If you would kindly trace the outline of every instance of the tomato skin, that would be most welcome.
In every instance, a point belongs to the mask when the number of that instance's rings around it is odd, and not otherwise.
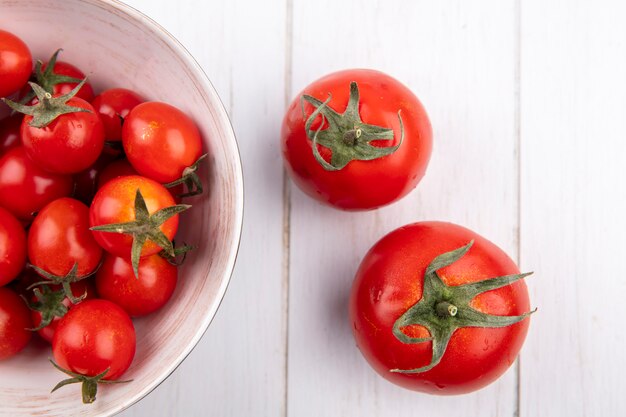
[[[69,273],[75,263],[77,264],[77,275],[81,277],[92,273],[99,265],[102,255],[102,249],[95,240],[89,228],[89,208],[79,201],[71,198],[60,198],[46,205],[35,218],[30,228],[28,236],[28,255],[30,263],[54,275],[63,276]]]
[[[38,165],[45,170],[53,173],[68,174],[77,173],[86,169],[96,162],[102,151],[104,144],[104,129],[101,121],[89,103],[79,98],[73,98],[66,102],[68,106],[83,108],[89,112],[78,112],[61,115],[44,128],[37,128],[29,125],[33,117],[27,114],[22,122],[21,133],[23,143],[29,157]]]
[[[54,359],[58,365],[73,372],[88,376],[95,376],[110,368],[104,380],[117,380],[129,367],[134,357],[136,346],[136,336],[133,323],[123,309],[109,301],[97,299],[82,302],[72,308],[68,312],[59,322],[52,341],[52,347]]]
[[[98,188],[97,184],[102,173],[108,165],[113,162],[117,156],[108,152],[106,146],[96,162],[87,169],[73,175],[75,187],[73,196],[77,199],[88,205],[90,205],[93,198]]]
[[[71,176],[66,175],[50,173],[37,166],[26,154],[26,150],[22,145],[10,150],[0,158],[0,205],[10,211],[20,220],[29,221],[33,219],[35,213],[50,202],[58,198],[68,196],[72,193],[73,184]]]
[[[127,159],[119,159],[108,164],[102,171],[98,179],[97,184],[97,188],[98,190],[104,186],[107,183],[113,179],[123,176],[139,175],[137,172],[128,161]]]
[[[0,287],[0,360],[6,359],[17,354],[26,347],[32,336],[32,332],[29,329],[33,327],[29,309],[24,302],[16,293],[9,289],[4,287]]]
[[[85,79],[87,75],[75,66],[67,62],[61,61],[56,61],[53,71],[54,74],[63,75],[75,78],[81,80]],[[80,98],[90,103],[94,98],[94,93],[93,88],[89,82],[86,82],[77,93],[76,97]],[[78,85],[78,83],[59,83],[53,87],[52,95],[63,95],[68,93]],[[42,71],[44,71],[49,63],[44,63],[42,66]]]
[[[26,234],[21,224],[15,216],[0,206],[0,287],[14,280],[24,268],[26,260]]]
[[[292,179],[305,193],[322,202],[344,210],[369,210],[386,205],[399,199],[415,188],[425,173],[432,149],[432,129],[427,115],[421,103],[409,89],[393,78],[378,71],[359,69],[341,71],[327,75],[307,86],[294,100],[289,107],[284,118],[281,131],[282,149],[286,167]],[[326,171],[314,157],[311,140],[306,135],[300,99],[305,93],[323,101],[331,94],[332,98],[328,105],[341,114],[348,104],[351,81],[357,82],[360,94],[360,115],[363,122],[383,127],[394,128],[394,141],[385,141],[383,146],[393,146],[399,144],[401,133],[398,117],[399,110],[404,126],[404,141],[394,153],[379,159],[367,161],[354,160],[338,171]],[[307,117],[315,110],[309,103],[304,104]],[[330,151],[320,146],[320,153],[326,157],[330,157]]]
[[[127,158],[133,167],[142,175],[161,183],[168,183],[179,179],[182,175],[185,168],[194,164],[202,154],[202,140],[198,129],[193,120],[177,108],[161,102],[146,102],[135,107],[126,118],[122,131],[122,141]]]
[[[92,105],[102,120],[105,130],[105,136],[108,141],[121,141],[122,137],[122,122],[128,115],[133,108],[145,101],[140,95],[130,90],[122,88],[113,88],[102,92],[93,100]]]
[[[21,145],[20,131],[23,115],[19,114],[16,114],[0,121],[0,156],[10,149]]]
[[[145,200],[150,215],[163,208],[175,205],[174,200],[166,188],[151,179],[139,176],[126,176],[116,178],[106,183],[96,194],[90,208],[90,227],[102,225],[135,221],[135,197],[138,188]],[[95,238],[102,248],[114,255],[125,257],[130,257],[133,237],[125,234],[92,231]],[[172,241],[178,228],[178,215],[174,215],[160,226],[160,230]],[[160,252],[161,248],[148,239],[143,247],[141,254],[142,257]]]
[[[17,92],[27,83],[32,71],[32,57],[29,48],[23,41],[13,34],[4,30],[0,30],[0,97],[7,97]]]
[[[371,366],[386,379],[405,388],[433,394],[449,395],[467,393],[484,387],[502,375],[515,360],[526,336],[530,319],[502,328],[461,328],[454,333],[440,363],[428,371],[416,374],[392,373],[389,369],[412,369],[426,365],[431,361],[432,343],[403,344],[392,333],[394,322],[421,298],[425,269],[436,256],[463,246],[473,239],[475,243],[467,254],[453,264],[438,271],[445,284],[455,286],[504,275],[520,273],[517,266],[502,250],[488,240],[469,230],[457,225],[441,222],[421,222],[402,227],[385,236],[371,248],[361,263],[352,288],[350,300],[350,316],[357,345]],[[507,286],[478,295],[471,304],[476,310],[495,315],[520,315],[529,311],[529,302],[526,284],[521,280]],[[428,337],[428,332],[420,326],[414,337]]]
[[[83,301],[91,300],[96,298],[96,292],[94,284],[90,280],[84,279],[70,284],[72,293],[75,297],[82,297],[86,292],[86,296]],[[58,324],[63,317],[54,317],[50,323],[50,324],[38,330],[37,332],[43,339],[51,344]],[[42,316],[39,311],[31,310],[31,316],[33,323],[33,328],[37,328],[40,324],[42,320]],[[66,296],[62,302],[68,309],[73,308],[73,304]],[[58,290],[61,286],[53,286],[50,287],[54,290]],[[37,300],[33,295],[31,301],[35,302]]]
[[[175,289],[177,281],[177,267],[171,264],[159,254],[143,257],[139,263],[138,278],[135,277],[130,260],[126,258],[107,255],[96,275],[96,285],[101,298],[106,299],[113,302],[122,308],[132,317],[139,317],[147,315],[163,307],[171,297]]]

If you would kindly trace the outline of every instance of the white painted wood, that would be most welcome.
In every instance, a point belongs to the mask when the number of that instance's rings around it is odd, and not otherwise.
[[[623,353],[625,338],[623,319],[626,309],[622,299],[626,291],[626,277],[623,272],[626,195],[626,133],[626,81],[626,9],[621,2],[560,1],[556,2],[524,1],[522,5],[521,79],[522,231],[522,265],[535,269],[537,276],[530,284],[532,299],[540,309],[531,327],[521,364],[521,416],[616,416],[624,414],[623,376],[626,369],[626,359]]]
[[[130,4],[159,22],[183,43],[203,67],[218,91],[230,114],[244,162],[245,201],[244,230],[236,269],[225,298],[214,321],[200,343],[172,377],[141,402],[121,415],[126,416],[274,416],[283,414],[285,385],[285,348],[284,307],[282,286],[282,164],[277,139],[284,102],[284,79],[285,9],[283,0],[265,1],[257,4],[245,1],[175,2],[143,0],[130,0]]]
[[[391,2],[387,1],[315,1],[294,0],[293,91],[297,92],[311,81],[334,70],[353,67],[371,67],[385,71],[407,84],[421,99],[430,115],[434,130],[434,154],[425,178],[414,193],[393,206],[369,213],[345,213],[319,205],[292,187],[289,322],[288,412],[289,416],[407,416],[411,415],[512,416],[516,408],[516,374],[513,368],[498,382],[478,393],[454,398],[441,398],[410,392],[391,385],[371,370],[354,345],[347,317],[347,299],[352,279],[361,258],[375,241],[396,227],[419,220],[449,220],[468,226],[494,241],[515,257],[517,253],[517,184],[515,67],[516,63],[516,4],[512,1]]]

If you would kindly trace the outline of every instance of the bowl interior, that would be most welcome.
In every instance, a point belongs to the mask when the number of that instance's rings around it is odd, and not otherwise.
[[[199,246],[180,269],[178,286],[172,299],[164,309],[146,318],[135,320],[138,338],[136,358],[123,379],[134,379],[130,384],[104,386],[100,388],[97,401],[90,406],[81,405],[79,386],[67,386],[50,395],[50,389],[64,377],[47,362],[52,353],[45,343],[33,343],[22,354],[0,363],[0,403],[6,415],[109,415],[129,406],[146,394],[173,371],[200,339],[214,315],[224,293],[233,268],[240,235],[243,201],[241,170],[235,138],[226,113],[216,93],[197,64],[179,44],[158,26],[131,8],[110,0],[65,0],[59,3],[40,0],[0,0],[0,28],[13,32],[28,44],[35,59],[45,60],[58,48],[64,48],[59,59],[73,63],[86,73],[97,92],[105,88],[122,87],[133,89],[148,99],[167,102],[188,113],[199,126],[209,158],[200,174],[210,192],[188,200],[194,207],[181,218],[181,229],[176,240]]]

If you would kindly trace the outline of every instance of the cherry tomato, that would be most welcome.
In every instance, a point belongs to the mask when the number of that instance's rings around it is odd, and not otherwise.
[[[502,375],[514,361],[525,339],[529,324],[529,297],[523,275],[504,280],[494,278],[520,273],[517,266],[502,250],[488,240],[469,230],[455,224],[439,222],[421,222],[399,228],[381,239],[365,256],[356,275],[350,298],[350,315],[357,344],[363,355],[378,373],[390,381],[408,389],[435,394],[462,394],[482,388]],[[437,340],[437,352],[430,340],[418,340],[430,336]]]
[[[171,297],[175,289],[177,281],[177,268],[158,254],[142,258],[139,264],[139,273],[137,278],[135,277],[130,260],[126,258],[106,255],[102,265],[96,275],[96,285],[101,298],[111,301],[121,307],[132,317],[138,317],[147,315],[163,307]]]
[[[75,66],[67,62],[61,61],[56,61],[53,70],[53,74],[72,77],[81,80],[85,79],[86,75],[79,69]],[[77,94],[76,97],[84,100],[90,103],[94,98],[94,93],[93,88],[89,82],[86,82]],[[68,93],[79,84],[77,83],[59,83],[54,85],[52,93],[54,95],[63,95]],[[48,62],[42,65],[42,71],[45,71],[48,64]]]
[[[6,359],[18,353],[26,347],[32,336],[32,332],[28,329],[32,328],[32,322],[29,310],[23,300],[13,291],[5,287],[0,287],[0,360]]]
[[[96,226],[135,221],[135,201],[137,190],[141,192],[150,215],[161,209],[175,205],[174,201],[167,189],[157,182],[141,176],[125,176],[116,178],[106,183],[96,194],[90,208],[90,226]],[[118,256],[130,257],[133,239],[132,235],[97,231],[92,231],[98,243],[107,251]],[[175,235],[178,227],[178,213],[168,219],[159,228],[171,242]],[[154,254],[160,251],[161,247],[148,239],[141,250],[141,257]]]
[[[19,219],[27,221],[32,220],[36,212],[55,199],[71,195],[73,185],[71,176],[51,173],[45,171],[37,165],[26,155],[26,151],[22,145],[10,150],[0,158],[0,205],[10,211]]]
[[[18,276],[25,266],[26,258],[26,234],[20,222],[8,211],[0,206],[0,286],[6,285]]]
[[[165,103],[155,102],[146,102],[135,107],[125,120],[122,132],[122,139],[127,158],[134,168],[142,175],[161,183],[168,183],[179,179],[183,174],[184,169],[194,164],[202,154],[202,143],[200,134],[196,125],[188,116],[178,109]]]
[[[45,206],[38,214],[31,225],[28,236],[28,256],[31,264],[38,267],[51,274],[62,277],[69,273],[74,265],[77,264],[76,276],[83,277],[93,272],[99,265],[102,255],[102,249],[95,240],[92,233],[89,229],[89,208],[79,201],[71,198],[60,198]]]
[[[73,296],[78,298],[85,295],[84,301],[96,299],[96,292],[94,284],[89,279],[84,279],[70,284]],[[55,316],[48,325],[38,330],[37,333],[45,340],[51,344],[59,322],[63,316]],[[39,327],[42,321],[42,311],[39,311],[31,309],[31,316],[33,323],[33,328]],[[74,307],[69,298],[65,297],[61,300],[61,304],[68,310]],[[52,291],[59,291],[60,286],[54,285],[50,285],[49,288]],[[39,300],[33,295],[31,299],[31,303],[35,303]],[[55,308],[58,306],[52,306],[49,308]]]
[[[18,146],[21,144],[20,131],[21,124],[23,119],[23,115],[17,114],[0,121],[0,156],[10,149]]]
[[[64,114],[58,117],[45,127],[39,128],[29,125],[33,119],[29,114],[25,116],[22,124],[21,131],[22,140],[29,157],[42,168],[50,172],[64,174],[76,173],[86,169],[96,161],[102,151],[104,143],[104,129],[101,121],[90,104],[84,100],[75,97],[68,100],[67,105],[88,110],[87,112],[77,112]]]
[[[107,183],[113,179],[124,176],[138,175],[137,171],[134,169],[127,159],[119,159],[108,164],[102,171],[98,179],[97,184],[97,189],[101,188]]]
[[[7,97],[18,91],[27,83],[32,71],[32,56],[26,44],[16,36],[9,32],[0,29],[0,97]]]
[[[110,141],[121,141],[122,137],[122,127],[125,119],[133,108],[145,101],[141,96],[131,90],[120,88],[115,88],[104,91],[93,100],[92,104],[94,108],[99,115],[104,125],[106,139]]]
[[[98,188],[99,178],[106,167],[114,161],[116,157],[115,155],[105,151],[109,147],[105,146],[104,150],[94,164],[93,164],[87,169],[73,175],[74,183],[75,181],[74,197],[79,200],[88,205],[90,205],[93,198]]]
[[[428,117],[421,103],[409,89],[393,78],[378,71],[366,70],[346,70],[327,75],[306,87],[289,106],[282,125],[282,148],[286,166],[293,181],[306,193],[318,200],[344,210],[374,209],[398,200],[414,188],[424,175],[431,154],[432,132]],[[316,108],[324,115],[323,126],[320,114],[313,114]],[[313,138],[318,145],[313,148]]]
[[[104,380],[117,380],[129,367],[135,354],[136,344],[136,337],[134,327],[130,318],[120,307],[109,301],[97,299],[81,302],[70,309],[64,317],[58,323],[52,342],[53,357],[57,364],[63,368],[85,376],[95,376],[109,369]]]

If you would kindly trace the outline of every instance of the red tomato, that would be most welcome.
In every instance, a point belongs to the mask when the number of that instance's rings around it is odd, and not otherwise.
[[[101,121],[90,104],[79,98],[72,98],[67,101],[67,105],[88,110],[88,112],[77,112],[64,114],[58,117],[45,127],[39,128],[29,125],[33,119],[29,114],[25,116],[22,124],[21,131],[22,140],[29,157],[42,168],[50,172],[64,174],[77,173],[90,167],[98,158],[103,149],[104,141],[104,129]]]
[[[73,296],[78,298],[86,294],[84,301],[96,298],[96,293],[94,285],[91,281],[87,279],[75,282],[70,284]],[[59,322],[63,316],[54,315],[50,324],[38,330],[37,333],[45,340],[50,343],[52,343],[53,337]],[[46,312],[31,309],[31,316],[33,323],[33,328],[39,327],[42,321],[42,314]],[[68,298],[64,297],[61,301],[61,304],[68,310],[74,306]],[[50,289],[53,291],[59,291],[61,286],[50,285]],[[31,302],[35,303],[39,300],[33,295]],[[59,307],[54,305],[48,307],[49,310]]]
[[[0,97],[6,97],[18,91],[27,83],[32,71],[32,56],[26,44],[16,36],[9,32],[0,29]]]
[[[28,329],[32,328],[32,323],[29,310],[25,303],[16,293],[9,289],[4,287],[0,287],[0,360],[6,359],[18,353],[26,347],[32,336],[32,332]]]
[[[57,60],[53,68],[53,74],[71,77],[81,80],[85,79],[86,75],[81,70],[69,63]],[[68,93],[79,84],[77,83],[60,83],[52,85],[52,95],[63,95]],[[90,103],[94,98],[94,94],[93,89],[90,83],[85,83],[81,88],[77,94],[76,97],[80,98]],[[44,73],[48,64],[49,63],[44,63],[41,68]]]
[[[283,154],[287,168],[293,180],[304,192],[323,202],[345,210],[374,209],[400,199],[415,187],[424,175],[430,157],[432,145],[432,129],[425,110],[415,95],[397,80],[380,72],[371,70],[345,70],[328,75],[307,86],[290,105],[284,119],[281,132]],[[324,116],[324,128],[315,134],[320,126],[321,117],[313,115],[315,108],[308,100],[315,101]],[[317,141],[317,159],[312,145],[314,136]],[[402,121],[404,138],[401,143],[402,131],[399,117]],[[307,132],[307,121],[312,122]],[[304,115],[301,104],[301,98],[304,104]],[[321,104],[330,97],[329,103]]]
[[[6,285],[18,276],[25,266],[26,258],[26,234],[20,222],[8,211],[0,206],[0,286]]]
[[[490,290],[476,294],[458,286],[484,281],[480,285],[493,285],[498,282],[492,278],[519,273],[517,266],[504,252],[491,242],[469,230],[451,223],[435,222],[421,222],[399,228],[381,239],[365,256],[356,275],[350,298],[350,315],[357,344],[362,353],[377,372],[390,381],[408,389],[436,394],[462,394],[482,388],[502,375],[514,361],[525,339],[529,324],[526,314],[530,308],[526,285],[523,280],[493,286]],[[450,266],[435,267],[436,277],[430,273],[425,276],[428,267],[439,256],[467,245],[473,240],[473,244],[467,253],[454,262],[439,263]],[[400,330],[402,339],[433,337],[444,350],[439,363],[430,369],[412,373],[407,371],[427,366],[436,358],[431,341],[400,340],[393,331]],[[492,322],[518,321],[504,327],[463,327],[477,316],[482,320],[487,320],[482,313],[504,317],[488,316]],[[453,331],[446,349],[444,341],[445,331],[452,325],[461,327]],[[415,304],[422,301],[420,313],[407,320],[416,311]],[[430,331],[418,323],[432,323]]]
[[[105,147],[102,153],[94,164],[93,164],[87,169],[73,175],[73,177],[75,184],[74,197],[88,205],[90,205],[93,198],[98,188],[99,179],[107,166],[112,163],[116,156],[106,151],[108,147]]]
[[[109,369],[103,380],[118,380],[130,365],[134,357],[136,346],[136,337],[133,323],[127,314],[119,307],[110,301],[97,299],[82,302],[71,308],[58,324],[52,342],[53,356],[58,365],[67,370],[86,376],[95,376]]]
[[[77,277],[83,277],[93,272],[99,265],[102,255],[102,249],[95,240],[92,233],[89,229],[89,208],[79,201],[71,198],[60,198],[45,206],[38,214],[31,225],[28,236],[28,256],[31,264],[40,268],[54,275],[62,277],[67,275],[75,264],[77,264]]]
[[[135,277],[130,260],[110,255],[105,256],[104,262],[96,275],[96,285],[101,298],[111,301],[121,307],[132,317],[138,317],[147,315],[163,307],[171,297],[175,289],[177,281],[177,268],[161,256],[157,254],[142,258],[139,264],[138,278]]]
[[[0,121],[0,156],[10,149],[18,146],[21,144],[20,129],[24,115],[18,114],[7,118]]]
[[[112,141],[121,141],[122,135],[122,126],[125,119],[133,108],[145,101],[141,96],[131,90],[120,88],[115,88],[104,91],[93,100],[92,104],[94,108],[99,115],[104,125],[106,139]]]
[[[168,183],[179,179],[183,174],[184,169],[194,164],[202,154],[202,145],[200,133],[194,122],[185,114],[178,109],[165,103],[155,102],[146,102],[135,107],[126,118],[122,132],[122,139],[127,158],[134,168],[142,175],[161,183]]]
[[[124,176],[138,175],[137,171],[134,169],[127,159],[119,159],[108,164],[102,171],[98,179],[97,184],[97,189],[101,188],[107,183],[113,179]]]
[[[24,146],[19,146],[10,150],[0,158],[0,205],[12,212],[18,219],[27,221],[32,220],[37,211],[50,202],[58,198],[71,195],[73,185],[71,176],[46,172],[28,158]]]
[[[167,189],[157,182],[141,176],[126,176],[116,178],[105,184],[96,194],[90,208],[90,226],[96,226],[135,221],[135,205],[136,191],[140,190],[150,215],[161,209],[175,205],[174,201]],[[133,237],[127,234],[93,231],[94,236],[99,244],[107,251],[118,256],[126,257],[130,256]],[[171,242],[175,235],[178,227],[178,213],[168,219],[159,228]],[[160,251],[161,247],[148,239],[141,250],[141,257],[154,254]]]

